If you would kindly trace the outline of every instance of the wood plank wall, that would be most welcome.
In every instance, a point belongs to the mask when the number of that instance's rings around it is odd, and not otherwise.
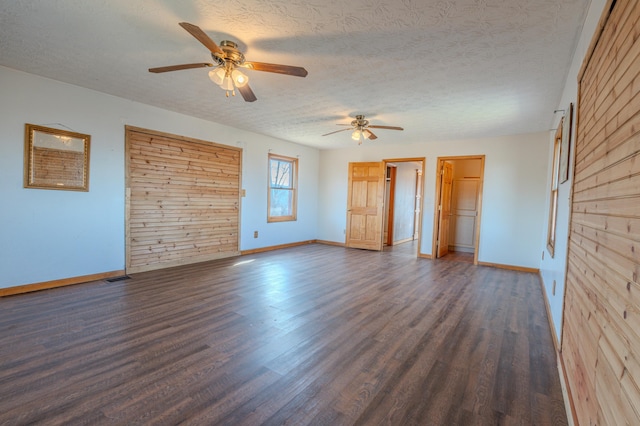
[[[587,57],[579,78],[575,167],[562,344],[562,357],[579,424],[640,424],[640,219],[640,2],[633,0],[610,1],[601,22],[605,23],[597,41],[593,43],[592,55]]]
[[[126,270],[131,273],[239,255],[239,233],[241,170],[242,149],[128,126],[126,132],[127,188],[126,241]]]

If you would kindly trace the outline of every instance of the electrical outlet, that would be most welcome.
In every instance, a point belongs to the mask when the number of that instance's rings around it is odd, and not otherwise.
[[[256,231],[258,230],[254,231],[254,238],[258,238],[258,231]]]
[[[246,191],[247,190],[243,189],[241,191],[241,197],[246,197]]]
[[[552,295],[555,296],[556,290],[556,280],[553,281],[552,291]]]
[[[346,229],[343,229],[343,234],[346,235]]]
[[[542,260],[544,260],[544,251],[542,251]]]

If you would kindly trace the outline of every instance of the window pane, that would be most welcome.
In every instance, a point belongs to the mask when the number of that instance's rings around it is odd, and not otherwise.
[[[286,157],[273,154],[269,154],[268,167],[268,199],[267,222],[290,221],[295,221],[297,216],[296,211],[297,172],[298,160],[295,158]]]
[[[292,166],[291,162],[275,159],[270,160],[270,179],[271,187],[282,188],[292,188]]]
[[[286,189],[278,189],[272,188],[270,196],[271,197],[270,212],[270,216],[293,216],[293,191]]]
[[[551,256],[554,257],[555,238],[557,215],[558,197],[559,169],[562,133],[562,128],[563,119],[561,119],[560,124],[555,135],[553,157],[551,190],[550,197],[551,195],[550,205],[547,241],[547,248]]]
[[[557,220],[557,212],[558,190],[552,192],[551,209],[551,221],[550,226],[551,230],[548,243],[555,247],[556,222]]]

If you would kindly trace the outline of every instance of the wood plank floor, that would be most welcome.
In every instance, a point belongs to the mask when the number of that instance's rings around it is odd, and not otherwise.
[[[405,248],[379,253],[321,245],[306,246],[139,274],[128,280],[110,283],[101,281],[0,299],[0,425],[52,424],[337,425],[424,425],[567,424],[554,353],[537,275],[471,265],[466,262],[421,260]]]

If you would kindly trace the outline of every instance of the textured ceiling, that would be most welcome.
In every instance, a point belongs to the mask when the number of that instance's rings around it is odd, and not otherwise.
[[[365,144],[393,144],[534,132],[550,129],[589,0],[217,0],[132,0],[0,0],[0,65],[250,131],[320,148],[336,148],[354,145],[347,131],[324,137],[320,135],[341,129],[335,123],[347,123],[357,114],[363,114],[375,125],[402,126],[406,131],[376,130],[378,139]],[[224,92],[208,79],[207,67],[152,75],[146,69],[167,65],[212,61],[208,50],[177,24],[184,21],[198,25],[217,43],[225,39],[237,42],[248,60],[302,66],[310,73],[304,78],[247,70],[257,102],[245,103],[240,95],[226,99]]]

